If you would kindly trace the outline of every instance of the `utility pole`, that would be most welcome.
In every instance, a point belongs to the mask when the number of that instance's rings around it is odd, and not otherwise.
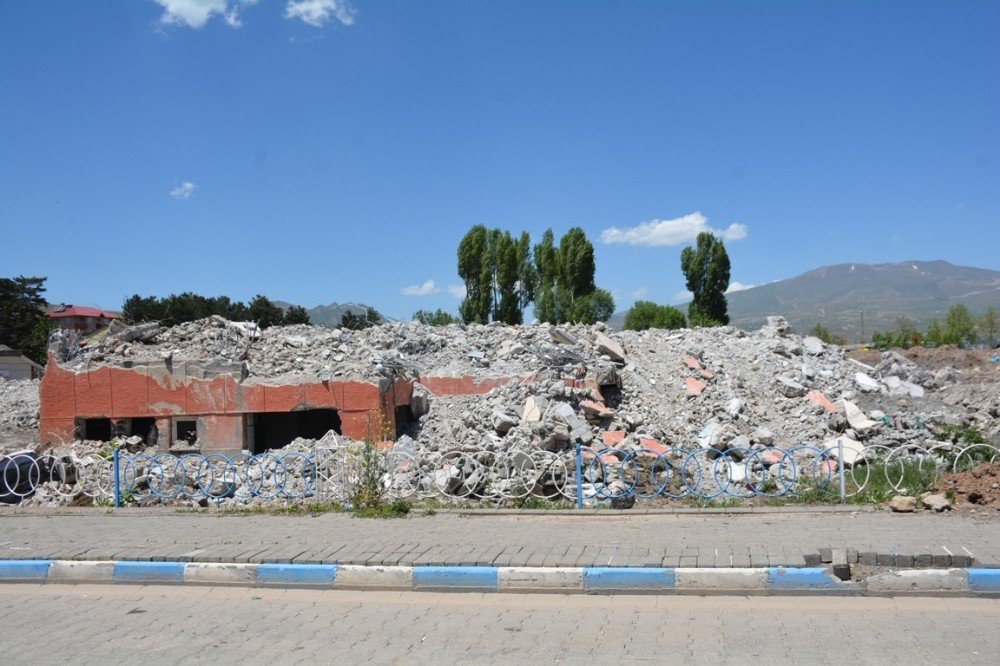
[[[861,328],[861,342],[864,343],[867,339],[865,334],[864,313],[863,309],[860,310]]]

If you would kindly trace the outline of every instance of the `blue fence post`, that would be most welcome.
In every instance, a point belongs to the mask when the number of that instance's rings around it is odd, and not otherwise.
[[[114,485],[114,505],[117,509],[121,507],[120,479],[119,466],[119,450],[116,448],[113,452],[113,463]]]
[[[577,509],[581,511],[583,507],[582,484],[582,462],[581,445],[579,441],[575,444],[575,460],[577,503]]]

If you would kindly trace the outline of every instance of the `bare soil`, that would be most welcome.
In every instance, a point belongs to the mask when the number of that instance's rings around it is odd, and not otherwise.
[[[934,486],[937,492],[953,493],[955,504],[966,503],[981,506],[1000,507],[1000,462],[981,464],[969,471],[943,474]]]

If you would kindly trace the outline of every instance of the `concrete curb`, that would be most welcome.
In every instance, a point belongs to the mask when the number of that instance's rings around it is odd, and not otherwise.
[[[1000,597],[1000,569],[954,568],[880,572],[861,582],[839,580],[823,567],[715,568],[591,567],[381,566],[298,564],[259,564],[113,561],[0,560],[0,583],[154,584],[369,590],[591,594],[792,595],[889,596],[912,595]]]

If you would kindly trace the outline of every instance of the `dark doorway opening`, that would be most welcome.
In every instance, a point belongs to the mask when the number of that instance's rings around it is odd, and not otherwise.
[[[113,431],[111,419],[107,418],[92,418],[88,419],[78,419],[76,427],[78,435],[81,439],[106,442],[111,440]]]
[[[397,439],[406,432],[409,425],[413,420],[413,413],[409,405],[400,405],[395,407],[395,435]]]
[[[150,431],[155,425],[157,419],[150,417],[138,417],[129,419],[129,436],[138,436],[142,438],[143,442],[147,442]]]
[[[341,423],[337,409],[312,409],[308,410],[280,413],[253,413],[248,421],[248,433],[247,440],[250,451],[255,454],[271,449],[284,447],[298,437],[318,439],[331,430],[339,434],[341,433]]]

